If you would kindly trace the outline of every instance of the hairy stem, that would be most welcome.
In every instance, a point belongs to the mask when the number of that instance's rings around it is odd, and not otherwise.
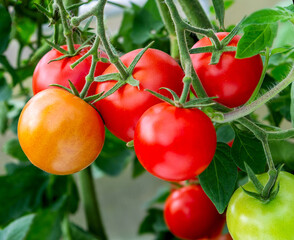
[[[177,37],[179,46],[181,62],[187,77],[191,77],[193,87],[197,93],[198,97],[205,97],[207,96],[205,91],[193,67],[188,48],[186,41],[185,29],[185,25],[184,22],[180,16],[173,1],[171,0],[165,0],[166,3],[170,12],[172,19],[174,23]]]
[[[169,34],[171,47],[170,48],[170,52],[172,57],[176,59],[179,59],[179,50],[176,33],[174,23],[173,25],[172,19],[167,6],[162,0],[156,0],[156,3],[160,13],[162,19],[164,23]]]
[[[202,28],[209,29],[213,29],[213,26],[207,15],[199,1],[200,0],[179,0],[179,2],[189,21],[190,22],[195,26]]]
[[[65,7],[62,0],[55,0],[55,2],[57,5],[59,9],[59,11],[61,18],[64,32],[64,36],[66,39],[67,44],[68,48],[69,54],[74,54],[75,51],[73,37],[73,33],[71,28],[68,22],[68,19],[69,15],[65,8]]]
[[[102,220],[98,203],[95,191],[93,177],[92,178],[91,168],[89,167],[79,173],[81,187],[82,197],[86,218],[88,227],[90,232],[102,240],[107,240],[107,237],[104,228]]]
[[[224,118],[222,119],[215,119],[214,121],[219,123],[223,123],[230,122],[245,116],[251,113],[260,107],[273,98],[282,91],[294,81],[294,67],[293,67],[290,72],[288,76],[282,81],[269,91],[259,98],[250,104],[236,109],[230,112],[226,113],[224,113]]]

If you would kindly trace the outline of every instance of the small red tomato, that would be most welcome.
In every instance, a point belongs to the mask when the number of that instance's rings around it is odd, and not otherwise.
[[[60,175],[71,174],[81,170],[90,165],[97,157],[101,151],[104,143],[105,131],[103,122],[98,112],[91,106],[81,99],[70,93],[64,90],[56,88],[51,88],[43,91],[34,96],[25,106],[20,116],[18,124],[18,136],[21,147],[28,158],[34,165],[47,172]]]
[[[96,103],[95,105],[103,117],[106,127],[116,136],[126,142],[133,140],[135,127],[137,122],[143,113],[150,107],[160,102],[160,100],[145,90],[146,89],[152,90],[160,93],[166,96],[170,97],[170,94],[165,90],[158,90],[162,87],[170,88],[180,95],[183,87],[182,80],[184,76],[184,72],[176,61],[170,56],[164,52],[154,49],[148,49],[137,64],[133,72],[133,77],[140,82],[140,89],[137,88],[130,85],[125,85],[113,94],[106,98]],[[123,64],[128,67],[141,50],[139,49],[128,53],[121,57]],[[99,83],[97,89],[97,93],[106,92],[116,84],[116,81],[106,81],[108,82]],[[114,65],[110,65],[102,75],[118,72]]]
[[[212,53],[207,53],[191,54],[193,65],[205,90],[209,97],[219,97],[214,100],[230,108],[237,107],[246,103],[253,93],[260,79],[263,68],[263,64],[260,55],[256,55],[252,57],[243,59],[236,59],[235,57],[236,51],[224,52],[221,56],[219,63],[215,65],[210,65]],[[204,37],[193,46],[192,48],[211,46],[212,44],[209,38]],[[236,35],[231,41],[228,46],[237,46],[240,36]],[[216,34],[220,40],[224,39],[229,33],[225,32],[221,32]]]
[[[217,210],[211,201],[207,196],[203,190],[200,185],[191,185],[179,189],[171,193],[167,200],[165,204],[164,211],[164,217],[167,225],[170,231],[176,236],[182,239],[193,240],[204,238],[209,239],[219,235],[225,223],[225,219],[223,215],[219,214]]]
[[[33,93],[36,94],[41,91],[46,89],[52,84],[58,84],[69,88],[69,80],[73,83],[79,92],[82,90],[85,83],[85,78],[88,74],[90,70],[92,58],[89,56],[73,69],[70,68],[70,65],[74,63],[89,51],[90,47],[88,47],[81,50],[76,56],[72,57],[68,57],[61,60],[50,62],[50,61],[58,58],[63,56],[63,54],[55,49],[53,49],[43,56],[37,65],[35,70],[33,74]],[[98,62],[95,72],[95,76],[101,75],[105,69],[109,66],[109,63]],[[91,86],[88,92],[88,96],[95,94],[97,84],[95,81]],[[100,53],[101,57],[107,58],[107,55],[101,50]],[[65,45],[60,47],[67,50],[67,46]],[[75,45],[76,50],[80,45]]]
[[[216,133],[213,124],[207,115],[198,109],[190,109],[178,108],[167,103],[160,103],[148,109],[139,120],[135,130],[134,143],[135,151],[138,158],[145,169],[152,174],[164,180],[171,181],[179,181],[191,179],[205,170],[208,166],[213,158],[216,148]]]

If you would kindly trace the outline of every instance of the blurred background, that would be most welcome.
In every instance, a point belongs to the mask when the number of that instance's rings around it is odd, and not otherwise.
[[[111,177],[97,173],[100,177],[96,180],[96,187],[97,193],[101,207],[102,215],[110,240],[144,240],[153,239],[151,235],[138,236],[138,231],[139,225],[146,214],[146,202],[152,198],[158,191],[161,187],[168,187],[168,183],[159,180],[147,173],[133,180],[132,177],[132,166],[129,164],[123,172],[117,177]],[[239,22],[245,16],[259,9],[267,7],[272,7],[278,4],[290,4],[292,1],[266,0],[236,0],[226,13],[225,23],[227,26]],[[122,17],[122,9],[109,4],[106,8],[106,18],[109,34],[114,34],[119,29]],[[11,61],[14,64],[17,53],[17,43],[11,43],[5,54]],[[0,149],[0,174],[4,174],[4,164],[14,160],[6,155]],[[77,213],[72,220],[85,227],[85,222],[82,210]],[[1,136],[0,141],[0,147],[9,139],[14,135],[8,131],[5,136]],[[120,4],[129,5],[131,1],[127,0],[114,0],[112,1]],[[202,0],[203,5],[208,12],[211,1],[206,0]],[[139,5],[143,5],[146,1],[144,0],[133,0],[132,2]],[[85,5],[81,8],[81,12],[86,11],[89,6]],[[29,79],[25,85],[30,86],[31,82]],[[261,110],[259,114],[264,114]]]

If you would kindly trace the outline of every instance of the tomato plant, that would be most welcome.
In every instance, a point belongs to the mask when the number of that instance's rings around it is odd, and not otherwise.
[[[160,103],[148,109],[141,117],[135,129],[134,144],[136,154],[143,167],[152,174],[162,179],[169,181],[179,181],[191,179],[205,170],[213,158],[216,147],[216,133],[213,125],[209,118],[201,111],[197,109],[188,109],[178,108],[167,103]]]
[[[103,190],[111,189],[111,199],[121,199],[118,203],[129,202],[121,210],[142,214],[130,200],[142,201],[127,192],[118,184],[119,193],[109,185],[109,178],[99,181],[105,174],[115,178],[128,166],[133,179],[147,171],[155,176],[173,183],[165,183],[147,203],[146,215],[139,227],[138,234],[154,234],[154,239],[163,240],[187,239],[210,240],[232,239],[229,234],[223,234],[224,215],[227,211],[229,229],[235,239],[291,239],[292,232],[293,172],[294,168],[293,141],[289,138],[294,138],[294,71],[293,28],[294,4],[258,10],[234,25],[225,26],[225,9],[235,1],[212,0],[203,5],[197,0],[147,0],[141,5],[101,0],[97,1],[63,0],[21,1],[7,0],[0,3],[0,132],[4,137],[3,152],[18,161],[0,166],[0,239],[11,240],[42,239],[140,239],[134,236],[137,218],[124,213],[114,216],[119,226],[109,224],[104,228],[102,216],[105,209],[114,209],[114,201],[109,201],[104,191],[101,211],[96,196],[95,180],[101,182]],[[104,20],[113,14],[103,14],[108,4],[118,6],[123,14],[118,32],[114,36],[108,37],[113,30]],[[72,220],[72,216],[80,207],[80,201],[83,205],[87,230],[75,225],[83,219]],[[139,185],[145,196],[150,196],[147,177]],[[264,119],[256,110],[265,105],[267,111]],[[242,190],[235,190],[248,176],[249,182]],[[55,31],[48,31],[45,24],[53,27]],[[103,119],[109,131],[104,132]],[[80,171],[76,177],[68,175]],[[48,87],[52,84],[64,88]],[[125,232],[121,233],[119,227],[124,227]],[[136,188],[136,197],[141,194]]]
[[[160,100],[148,92],[144,91],[146,89],[152,90],[161,93],[166,96],[171,96],[166,90],[159,90],[163,87],[169,88],[180,94],[182,90],[182,79],[184,76],[184,72],[175,60],[167,54],[161,51],[154,49],[148,49],[144,54],[136,66],[133,72],[133,77],[140,82],[139,89],[130,85],[126,85],[122,87],[112,95],[96,103],[95,105],[103,117],[106,127],[117,137],[127,142],[133,139],[135,127],[137,122],[143,113],[150,107],[160,102]],[[128,67],[140,51],[140,49],[129,52],[121,57],[121,61]],[[109,82],[99,83],[97,87],[97,93],[105,92],[115,85],[116,81],[107,81]],[[115,66],[111,64],[102,75],[118,72]]]
[[[81,91],[85,83],[85,78],[89,72],[91,65],[91,55],[85,59],[74,68],[72,70],[70,66],[84,55],[90,50],[90,47],[86,47],[81,50],[78,54],[72,57],[67,57],[60,60],[53,61],[63,56],[64,54],[55,49],[53,49],[46,53],[38,63],[34,71],[33,78],[33,85],[32,85],[34,94],[46,89],[52,84],[58,84],[69,88],[69,80],[73,83],[79,92]],[[96,66],[95,72],[95,76],[101,75],[105,69],[109,66],[109,63],[99,62]],[[94,82],[88,91],[88,95],[92,95],[95,94],[97,83]],[[100,57],[107,58],[107,55],[103,51],[99,50]],[[68,50],[67,44],[60,47],[65,50]],[[74,49],[78,49],[81,45],[76,44]]]
[[[92,163],[97,157],[101,151],[104,143],[104,138],[105,134],[104,125],[99,114],[95,109],[79,98],[61,89],[47,89],[36,95],[25,106],[20,116],[18,126],[18,135],[20,144],[24,152],[33,164],[45,171],[54,174],[70,174],[82,170]]]
[[[206,92],[211,97],[217,97],[216,101],[228,107],[233,108],[245,104],[249,99],[253,93],[260,79],[262,73],[263,65],[260,55],[256,55],[250,58],[236,59],[235,56],[236,52],[226,52],[222,53],[220,60],[217,64],[213,65],[210,64],[212,54],[208,52],[209,53],[204,53],[192,54],[191,57],[193,65]],[[193,46],[193,48],[205,47],[213,45],[208,37],[204,37]],[[237,46],[238,43],[241,37],[236,35],[227,46]],[[223,40],[229,33],[225,32],[221,32],[216,34],[219,40]]]
[[[294,192],[293,187],[294,181],[294,177],[292,174],[285,172],[281,172],[278,179],[277,184],[279,187],[279,192],[275,198],[267,202],[260,201],[248,195],[240,188],[235,192],[230,201],[227,212],[227,221],[229,230],[234,240],[252,239],[253,240],[266,239],[270,240],[283,239],[291,239],[294,233],[293,226],[294,213],[293,210]],[[246,190],[253,191],[257,191],[251,181],[243,186]],[[268,179],[268,174],[260,174],[258,177],[262,184],[266,183]]]
[[[164,216],[166,223],[173,234],[178,237],[182,239],[188,239],[193,240],[201,238],[211,238],[215,237],[219,235],[223,227],[225,220],[223,216],[218,213],[215,207],[211,201],[207,196],[202,189],[200,185],[189,185],[191,186],[186,186],[172,192],[166,201],[164,209]]]

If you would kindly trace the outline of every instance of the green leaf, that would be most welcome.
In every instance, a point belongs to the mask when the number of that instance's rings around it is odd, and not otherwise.
[[[70,223],[70,229],[72,240],[99,240],[99,239],[95,237],[91,234],[88,232],[87,232],[78,226],[73,223]]]
[[[200,184],[207,195],[215,205],[219,213],[223,213],[224,212],[235,189],[238,174],[236,165],[234,163],[230,153],[231,149],[227,144],[223,143],[218,143],[215,155],[211,163],[208,167],[203,173],[199,175]]]
[[[37,23],[30,19],[31,18],[23,17],[19,17],[19,16],[14,19],[14,32],[15,36],[14,37],[23,45],[27,45],[29,44],[34,33],[37,27]]]
[[[246,162],[251,169],[257,174],[258,173],[263,173],[265,170],[266,163],[266,159],[263,148],[262,144],[251,132],[247,131],[241,131],[236,128],[234,128],[235,132],[235,138],[234,143],[232,147],[232,155],[234,160],[238,167],[244,171],[246,170],[245,167],[244,162]]]
[[[257,11],[248,16],[244,22],[244,25],[253,24],[269,24],[276,23],[279,21],[284,21],[292,19],[294,17],[294,13],[292,13],[289,11],[283,11],[276,9],[263,9],[258,11]]]
[[[135,155],[132,149],[127,148],[125,142],[119,139],[113,135],[108,131],[107,130],[106,135],[105,144],[102,151],[99,156],[95,162],[95,166],[107,174],[111,176],[117,176],[123,171],[127,164],[135,158]]]
[[[0,54],[2,54],[7,48],[9,42],[11,29],[11,18],[9,13],[6,9],[1,3],[0,6],[0,14],[1,18],[0,23]]]
[[[29,231],[30,228],[35,217],[35,214],[32,214],[25,216],[16,220],[11,223],[5,228],[2,230],[0,230],[0,239],[3,240],[23,240],[27,239],[26,236]]]
[[[276,80],[280,82],[281,81],[287,77],[287,76],[290,72],[292,68],[293,64],[294,63],[290,63],[284,62],[286,63],[279,64],[279,65],[274,67],[271,72],[272,73],[270,73],[272,77]]]
[[[156,3],[154,0],[148,0],[144,6],[136,16],[135,15],[133,29],[131,33],[131,37],[134,43],[137,44],[143,44],[151,38],[151,36],[163,27],[163,23],[160,16]]]
[[[238,44],[237,49],[236,58],[247,58],[255,55],[267,47],[271,47],[273,43],[273,41],[277,33],[277,27],[278,27],[277,23],[271,23],[273,24],[255,25],[251,25],[244,28],[244,34],[242,38],[240,40]]]
[[[3,146],[3,151],[8,155],[20,161],[24,161],[22,162],[28,161],[28,159],[24,153],[22,149],[18,140],[19,139],[10,139],[10,140],[6,142]]]
[[[224,24],[225,10],[224,1],[222,0],[212,0],[216,15],[216,19],[217,18],[219,22],[221,27],[224,28]]]
[[[26,166],[15,168],[11,175],[1,176],[0,179],[0,204],[1,208],[0,215],[0,226],[2,226],[26,213],[31,212],[41,205],[42,201],[41,196],[44,191],[44,187],[48,178],[48,175],[31,165]]]
[[[279,141],[271,141],[269,142],[272,155],[274,161],[276,165],[279,164],[285,164],[289,169],[293,171],[294,169],[294,144],[291,142],[287,140],[283,140]]]
[[[136,178],[140,176],[141,175],[146,172],[142,165],[140,163],[138,159],[137,158],[136,156],[133,161],[132,176],[132,178]]]
[[[163,216],[163,211],[160,209],[154,208],[150,208],[152,209],[148,209],[148,211],[147,215],[141,224],[139,228],[139,234],[151,233],[155,233],[168,231],[168,229],[165,223]]]
[[[0,101],[0,133],[3,134],[4,134],[7,129],[8,125],[8,117],[7,119],[8,110],[7,105],[4,103],[6,102]]]
[[[235,138],[235,133],[233,128],[228,124],[224,125],[223,125],[218,128],[217,129],[216,134],[217,132],[217,142],[220,142],[227,143],[231,141]]]
[[[43,199],[43,204],[45,207],[49,207],[53,205],[58,208],[60,212],[69,212],[74,213],[78,210],[79,202],[79,195],[78,191],[77,186],[74,179],[71,175],[66,176],[50,175],[49,176],[49,180],[47,185],[46,186],[46,191],[44,195],[45,199],[44,201]]]
[[[49,210],[43,210],[37,213],[37,214],[34,218],[29,230],[26,235],[25,240],[40,240],[38,239],[47,240],[53,240],[60,239],[61,235],[61,217],[59,212],[48,209]]]

